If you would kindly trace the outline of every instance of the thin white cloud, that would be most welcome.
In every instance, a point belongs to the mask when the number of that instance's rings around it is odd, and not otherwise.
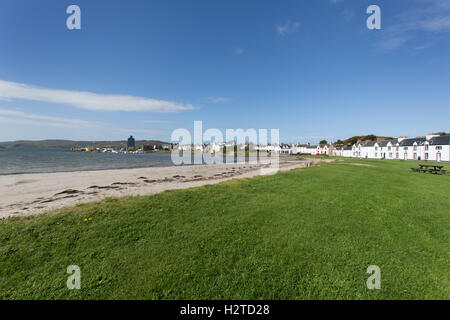
[[[142,129],[138,129],[134,128],[132,129],[117,127],[108,123],[71,118],[56,117],[31,113],[8,109],[0,108],[0,123],[11,124],[18,124],[34,126],[80,129],[86,129],[90,128],[108,130],[106,131],[127,132],[140,133],[150,135],[161,134],[166,132],[158,130]]]
[[[0,114],[1,118],[4,122],[8,121],[11,123],[18,123],[39,125],[60,127],[81,128],[92,128],[98,127],[105,124],[100,122],[69,118],[65,118],[50,116],[41,115],[6,109],[0,108]]]
[[[217,103],[221,103],[228,102],[229,100],[228,98],[224,97],[208,97],[208,99],[210,102]]]
[[[406,37],[399,36],[397,37],[390,37],[386,39],[378,44],[380,48],[387,50],[392,50],[397,49],[403,46],[408,40],[408,38]]]
[[[166,113],[177,112],[195,109],[195,107],[189,104],[182,104],[174,102],[134,96],[122,95],[107,95],[88,92],[40,88],[32,85],[0,80],[0,100],[6,100],[19,99],[70,105],[77,108],[95,111],[137,111]]]
[[[432,32],[445,32],[450,31],[450,13],[448,16],[436,17],[426,20],[421,23],[421,26],[424,30]]]
[[[293,33],[298,31],[300,27],[300,23],[298,22],[294,22],[288,21],[287,23],[283,25],[278,25],[280,24],[275,25],[275,28],[277,32],[280,36],[284,36],[288,34]]]
[[[421,47],[419,48],[429,47],[431,42],[436,34],[450,32],[450,1],[446,0],[416,0],[411,2],[411,5],[406,7],[407,10],[398,15],[395,20],[397,23],[387,27],[383,33],[382,40],[378,42],[378,46],[383,49],[391,50],[399,48],[405,45],[411,40],[424,41],[419,37],[426,34],[426,39],[427,45],[414,43],[414,48]]]

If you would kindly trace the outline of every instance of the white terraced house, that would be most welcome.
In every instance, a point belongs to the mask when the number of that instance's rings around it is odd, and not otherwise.
[[[343,157],[367,158],[372,159],[409,160],[425,160],[441,162],[441,161],[450,162],[450,135],[441,136],[433,135],[415,138],[399,137],[398,139],[377,141],[371,141],[364,143],[359,142],[350,147],[334,146],[331,144],[314,145],[304,144],[283,144],[274,146],[270,145],[256,147],[256,149],[287,154],[329,155]]]
[[[394,159],[394,149],[395,145],[397,142],[397,140],[385,140],[377,143],[379,148],[379,158],[386,159]]]
[[[333,156],[343,157],[344,155],[343,156],[344,147],[340,146],[336,147],[334,147],[331,149],[331,153],[329,153]]]
[[[293,153],[298,154],[308,154],[307,146],[308,148],[309,144],[308,144],[299,144],[295,146],[294,151]]]
[[[292,145],[286,144],[281,144],[280,146],[281,150],[281,154],[291,154],[293,153],[293,149]]]
[[[329,151],[330,148],[329,145],[325,144],[321,144],[323,145],[318,145],[316,150],[316,154],[324,155],[328,155],[330,154]]]
[[[340,146],[336,147],[332,147],[331,149],[331,153],[329,153],[333,156],[344,157],[353,157],[353,147],[347,146]]]
[[[412,138],[403,138],[396,140],[388,140],[377,142],[368,142],[364,144],[359,143],[352,145],[352,157],[378,159],[409,160],[425,160],[441,162],[441,161],[450,162],[450,135],[442,136],[430,135],[426,137]]]
[[[362,145],[361,143],[357,143],[352,146],[352,151],[353,157],[361,158],[361,149]]]
[[[426,140],[426,138],[413,138],[409,139],[405,139],[395,145],[399,147],[399,151],[398,154],[400,159],[405,160],[420,160],[419,157],[419,148]]]
[[[360,158],[377,158],[377,153],[375,150],[375,146],[376,142],[371,141],[361,145],[361,153]]]
[[[343,152],[342,156],[345,157],[352,157],[353,151],[352,147],[348,146],[343,148]]]
[[[443,161],[450,161],[450,135],[445,136],[437,136],[431,137],[424,142],[421,148],[420,152],[421,159],[440,162]]]
[[[308,154],[315,155],[317,152],[317,146],[311,146],[311,145],[306,148]]]
[[[255,148],[255,150],[257,150],[271,152],[281,153],[281,147],[278,145],[268,145],[266,146],[260,146]]]

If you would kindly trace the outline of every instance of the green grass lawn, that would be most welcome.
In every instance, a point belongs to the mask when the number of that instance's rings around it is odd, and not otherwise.
[[[195,189],[171,191],[152,196],[116,198],[97,203],[86,204],[30,218],[0,220],[0,299],[7,299],[450,299],[450,215],[450,177],[410,172],[409,167],[418,166],[415,162],[345,159],[318,166],[250,179],[236,180]],[[81,290],[67,290],[67,265],[78,265],[81,269]],[[366,268],[377,264],[381,269],[381,290],[368,290]],[[359,163],[370,166],[358,166],[353,163]]]

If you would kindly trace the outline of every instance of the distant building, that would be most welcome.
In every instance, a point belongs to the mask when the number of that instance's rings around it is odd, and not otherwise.
[[[128,138],[127,147],[128,148],[134,148],[135,146],[135,138],[134,140],[133,136],[131,136]]]
[[[143,145],[142,148],[143,152],[149,152],[154,151],[154,146],[150,145]]]

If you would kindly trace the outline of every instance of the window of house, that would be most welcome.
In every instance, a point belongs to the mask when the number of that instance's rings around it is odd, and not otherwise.
[[[413,149],[415,152],[417,150],[417,146],[414,146]]]
[[[396,150],[397,151],[399,151],[399,147],[397,145]]]
[[[402,149],[407,150],[408,150],[408,147],[405,147]]]
[[[414,159],[417,159],[417,153],[414,153]]]
[[[442,150],[442,146],[436,146],[436,150]]]
[[[375,153],[375,157],[377,157],[377,153]]]
[[[389,157],[392,158],[392,153],[393,152],[389,153]]]
[[[396,156],[397,160],[399,157],[399,153],[397,151]]]
[[[425,159],[429,159],[429,154],[427,153],[425,153]]]
[[[429,149],[429,145],[427,144],[425,144],[425,151],[428,151]]]
[[[375,147],[375,150],[378,150],[378,147]]]
[[[389,145],[388,150],[389,151],[391,151],[391,147]]]

